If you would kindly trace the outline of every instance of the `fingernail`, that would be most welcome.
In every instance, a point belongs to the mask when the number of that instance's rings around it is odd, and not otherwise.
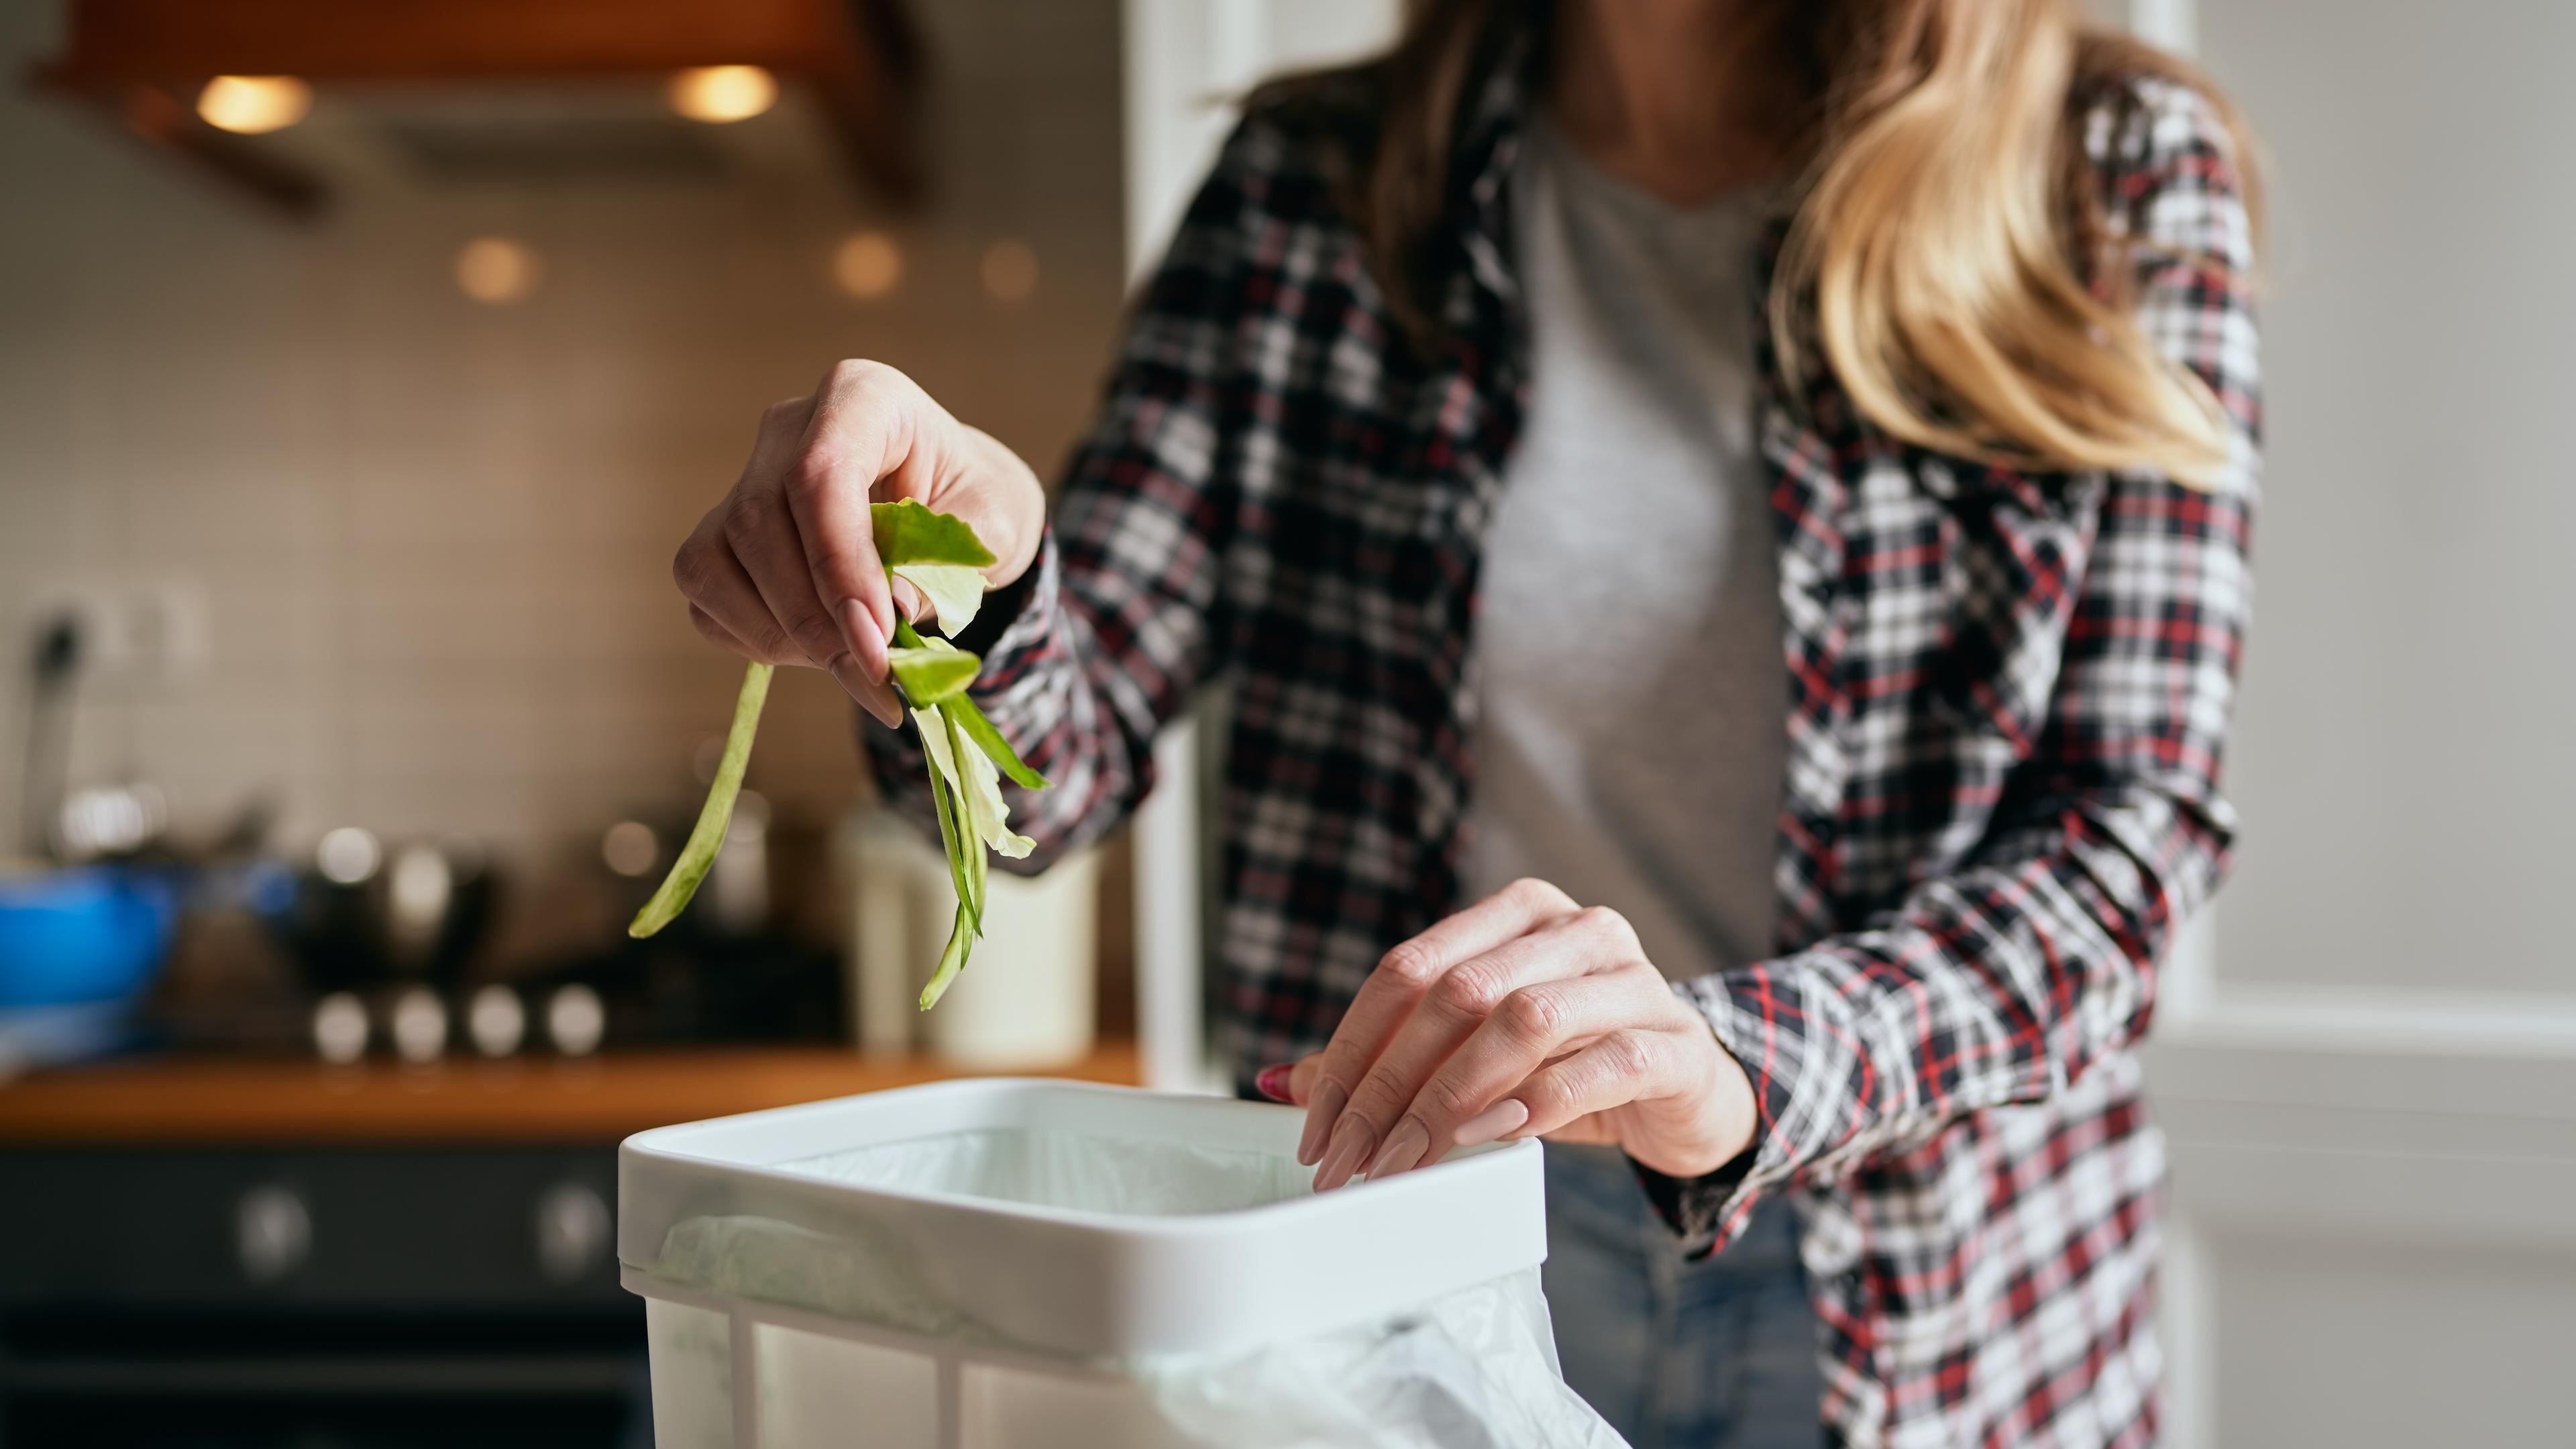
[[[885,635],[860,601],[854,598],[842,601],[837,611],[839,626],[864,675],[873,682],[882,683],[888,675]]]
[[[837,656],[826,666],[833,679],[870,715],[889,728],[899,728],[900,717],[885,686],[868,680],[851,655],[845,653]]]
[[[1506,1098],[1493,1104],[1459,1126],[1452,1136],[1459,1147],[1477,1146],[1496,1140],[1524,1125],[1530,1116],[1527,1104],[1516,1098]]]
[[[1327,1138],[1347,1100],[1347,1091],[1337,1083],[1327,1082],[1319,1086],[1309,1107],[1308,1118],[1296,1157],[1300,1165],[1313,1166],[1320,1160]]]
[[[1326,1153],[1313,1181],[1316,1192],[1331,1191],[1347,1183],[1376,1146],[1376,1133],[1356,1115],[1346,1115],[1334,1129]]]
[[[865,681],[852,655],[846,652],[834,656],[824,664],[825,670],[855,702],[875,713],[876,708],[869,691],[864,688]]]
[[[1256,1076],[1254,1084],[1258,1092],[1275,1102],[1288,1103],[1294,1101],[1288,1087],[1294,1064],[1282,1063],[1265,1068]]]
[[[1416,1118],[1408,1116],[1391,1132],[1367,1170],[1368,1179],[1375,1181],[1405,1172],[1420,1163],[1430,1144],[1427,1127]]]

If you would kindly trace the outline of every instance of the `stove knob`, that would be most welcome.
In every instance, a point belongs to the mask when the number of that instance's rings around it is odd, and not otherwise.
[[[567,1057],[584,1057],[599,1047],[605,1026],[604,1005],[596,990],[586,985],[574,983],[556,989],[549,1000],[546,1017],[547,1034],[557,1051]]]
[[[236,1206],[236,1244],[242,1271],[251,1282],[264,1285],[279,1282],[302,1267],[311,1253],[312,1222],[305,1202],[293,1189],[268,1184],[243,1193]]]
[[[407,1062],[418,1066],[434,1062],[443,1054],[448,1038],[448,1022],[446,1008],[434,991],[424,987],[413,987],[401,992],[393,1007],[391,1030],[398,1054]]]
[[[506,985],[492,984],[478,989],[471,998],[467,1013],[468,1033],[478,1051],[487,1058],[507,1057],[519,1050],[526,1034],[526,1013],[516,992]]]
[[[312,1035],[317,1052],[324,1061],[336,1065],[352,1065],[365,1055],[370,1029],[366,1008],[355,994],[343,991],[328,994],[317,1001],[312,1021]]]
[[[576,1182],[560,1182],[545,1190],[536,1204],[536,1245],[538,1264],[548,1281],[570,1283],[587,1275],[607,1258],[613,1227],[610,1212],[596,1191]]]

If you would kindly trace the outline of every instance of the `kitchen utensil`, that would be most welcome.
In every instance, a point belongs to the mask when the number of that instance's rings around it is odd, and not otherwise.
[[[120,1000],[140,993],[163,961],[177,916],[180,892],[172,872],[144,867],[105,865],[0,875],[0,1010]]]
[[[388,856],[371,832],[344,826],[325,834],[310,863],[295,873],[292,891],[266,915],[270,927],[294,958],[306,986],[317,994],[357,990],[389,980],[419,981],[451,994],[461,986],[465,968],[489,934],[498,906],[498,878],[481,846],[468,838],[453,836],[401,845]]]

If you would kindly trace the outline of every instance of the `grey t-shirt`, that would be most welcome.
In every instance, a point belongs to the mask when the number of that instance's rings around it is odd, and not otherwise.
[[[1522,437],[1485,544],[1476,655],[1479,781],[1464,883],[1474,897],[1525,874],[1553,881],[1580,902],[1621,910],[1667,978],[1697,976],[1771,954],[1776,821],[1785,769],[1786,686],[1772,517],[1756,455],[1750,266],[1769,196],[1753,190],[1679,208],[1598,170],[1543,120],[1531,126],[1513,182],[1521,275],[1532,329],[1533,391]]]

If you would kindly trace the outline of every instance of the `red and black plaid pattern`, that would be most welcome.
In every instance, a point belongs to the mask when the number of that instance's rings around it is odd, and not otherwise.
[[[2237,426],[2235,466],[2210,492],[2143,475],[2030,476],[1926,454],[1876,433],[1830,383],[1768,395],[1760,427],[1778,531],[1790,708],[1778,868],[1782,931],[1775,958],[1681,986],[1756,1082],[1762,1123],[1750,1166],[1723,1180],[1652,1184],[1681,1232],[1722,1245],[1762,1193],[1796,1194],[1821,1324],[1829,1432],[1849,1445],[2146,1444],[2156,1436],[2150,1283],[2163,1161],[2128,1050],[2150,1017],[2159,948],[2222,874],[2232,825],[2216,779],[2248,601],[2246,549],[2257,423],[2248,221],[2213,111],[2188,90],[2142,80],[2093,97],[2085,136],[2113,228],[2133,243],[2139,325],[2213,388]],[[1096,431],[1072,461],[1039,569],[996,604],[981,702],[1058,788],[1013,796],[1015,821],[1040,842],[1030,868],[1113,828],[1151,786],[1151,740],[1202,683],[1233,683],[1223,806],[1223,998],[1238,1075],[1318,1048],[1381,953],[1451,909],[1473,769],[1473,694],[1466,676],[1480,541],[1517,431],[1527,379],[1504,196],[1525,89],[1508,66],[1487,85],[1464,138],[1442,287],[1447,340],[1429,357],[1404,347],[1334,196],[1310,117],[1257,113],[1237,131],[1139,304]],[[875,737],[889,790],[917,796],[920,770],[896,736]]]

